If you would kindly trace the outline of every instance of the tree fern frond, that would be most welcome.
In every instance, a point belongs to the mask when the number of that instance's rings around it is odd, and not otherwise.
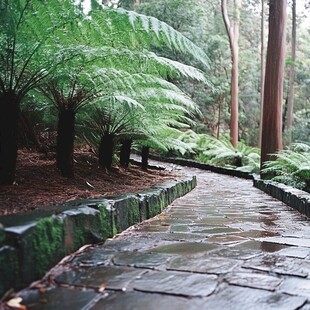
[[[115,9],[105,8],[100,11],[90,12],[92,18],[91,22],[95,21],[103,29],[110,29],[109,36],[114,32],[119,33],[118,37],[122,37],[122,42],[134,48],[138,46],[150,47],[151,42],[160,45],[164,45],[190,55],[202,63],[207,67],[209,62],[208,58],[201,48],[200,48],[180,33],[165,23],[157,20],[153,17],[147,16],[130,11],[128,11],[121,9]],[[132,31],[135,31],[135,37],[132,36]],[[104,42],[104,34],[107,38],[107,34],[102,33]],[[118,43],[114,41],[114,45]]]

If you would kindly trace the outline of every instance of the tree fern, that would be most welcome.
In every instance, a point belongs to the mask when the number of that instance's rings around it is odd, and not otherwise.
[[[309,191],[310,189],[310,149],[309,145],[300,143],[296,143],[291,146],[291,149],[283,150],[276,154],[274,154],[276,160],[267,162],[263,170],[262,169],[263,173],[270,174],[274,174],[273,180],[297,187]]]

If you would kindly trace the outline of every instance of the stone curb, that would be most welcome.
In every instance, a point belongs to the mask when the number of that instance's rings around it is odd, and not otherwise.
[[[249,179],[253,180],[253,175],[250,173],[233,169],[221,167],[216,166],[204,163],[202,163],[192,160],[177,158],[173,158],[154,156],[156,155],[150,155],[150,158],[161,161],[189,167],[196,168],[203,170],[207,170],[213,172],[221,174],[233,176],[245,179]]]
[[[281,183],[276,182],[268,180],[261,180],[259,176],[255,174],[253,181],[253,185],[257,188],[263,191],[273,197],[279,200],[308,217],[310,217],[310,194],[306,192]]]
[[[85,244],[102,242],[133,225],[158,214],[174,200],[184,195],[193,189],[197,185],[196,176],[183,176],[181,180],[174,180],[155,186],[148,190],[140,192],[112,197],[106,197],[95,199],[76,201],[69,204],[45,207],[44,209],[0,217],[0,296],[10,288],[20,289],[28,285],[33,281],[40,278],[53,266],[66,255],[75,251]]]
[[[298,211],[302,214],[310,218],[310,194],[304,191],[288,186],[284,184],[268,180],[261,180],[258,175],[227,168],[219,167],[214,166],[209,164],[200,163],[196,161],[177,158],[163,158],[153,155],[149,157],[154,159],[189,167],[198,168],[203,170],[207,170],[218,173],[237,177],[247,179],[253,180],[253,186],[259,189],[273,197],[281,201],[287,205]]]

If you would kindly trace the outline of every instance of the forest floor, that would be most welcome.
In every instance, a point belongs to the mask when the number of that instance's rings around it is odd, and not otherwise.
[[[0,186],[0,215],[4,215],[32,210],[46,206],[58,204],[78,199],[93,198],[131,192],[135,192],[150,188],[154,185],[159,184],[177,177],[177,173],[161,170],[150,169],[147,171],[142,171],[139,167],[132,165],[127,169],[117,167],[113,167],[111,171],[98,167],[98,161],[95,155],[89,152],[80,151],[75,153],[74,157],[75,165],[75,175],[74,179],[62,178],[56,168],[53,154],[43,154],[23,149],[18,151],[18,158],[16,176],[16,181],[13,186]]]

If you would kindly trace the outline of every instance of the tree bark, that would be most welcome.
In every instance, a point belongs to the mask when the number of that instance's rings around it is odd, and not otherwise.
[[[270,0],[269,9],[269,30],[265,78],[264,99],[263,111],[262,134],[261,163],[261,168],[263,168],[265,162],[273,159],[272,154],[282,149],[282,111],[283,89],[285,54],[285,44],[286,16],[287,0]]]
[[[261,147],[262,135],[262,129],[263,109],[264,90],[265,74],[264,55],[264,42],[265,38],[264,29],[264,1],[266,0],[261,0],[261,62],[261,75],[260,80],[261,78],[260,93],[260,115],[259,134],[259,139],[258,143],[259,147]]]
[[[143,170],[147,170],[148,166],[149,150],[151,149],[148,147],[142,147],[141,157],[142,161],[142,166],[141,166]]]
[[[13,91],[9,91],[4,93],[0,97],[0,185],[11,185],[15,181],[17,154],[18,126],[18,123],[20,111],[20,104],[18,99],[16,95]]]
[[[292,5],[292,28],[291,49],[291,62],[289,76],[289,90],[287,108],[287,118],[286,127],[288,131],[288,144],[292,143],[291,142],[291,130],[293,123],[293,118],[294,96],[294,88],[295,72],[296,50],[296,0],[293,0]]]
[[[58,117],[57,145],[56,148],[56,163],[57,167],[60,171],[61,175],[65,177],[73,177],[74,175],[73,155],[74,151],[75,125],[75,112],[72,110],[66,110],[64,111],[60,111]]]
[[[114,140],[114,136],[110,134],[106,134],[101,137],[100,145],[99,146],[99,165],[104,168],[109,169],[111,169],[113,160],[114,146],[115,145]]]
[[[120,154],[120,165],[125,168],[128,168],[130,160],[131,149],[132,141],[133,140],[127,139],[129,140],[124,140],[121,145]]]
[[[239,30],[240,10],[241,0],[234,0],[234,17],[231,23],[228,16],[227,0],[221,0],[221,4],[222,14],[226,30],[228,35],[231,53],[232,70],[231,71],[231,101],[230,106],[231,106],[230,129],[230,137],[232,145],[236,148],[238,145],[238,99],[239,95],[238,82],[238,72],[239,50],[238,42],[239,38]]]
[[[221,116],[222,104],[223,100],[223,96],[221,95],[219,95],[218,100],[218,116],[217,129],[216,136],[218,140],[220,136],[220,130]]]

